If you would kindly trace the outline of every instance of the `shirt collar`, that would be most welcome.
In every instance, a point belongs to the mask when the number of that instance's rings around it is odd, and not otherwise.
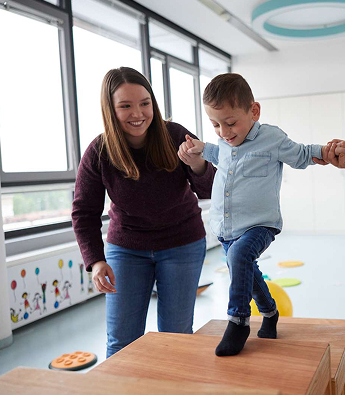
[[[258,133],[259,132],[260,124],[258,121],[256,121],[246,137],[246,139],[250,140],[254,140]]]

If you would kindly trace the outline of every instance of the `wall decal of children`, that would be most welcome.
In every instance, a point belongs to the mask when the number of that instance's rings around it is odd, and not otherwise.
[[[22,295],[22,298],[24,301],[20,303],[24,305],[24,319],[28,319],[29,315],[29,313],[32,313],[32,309],[31,307],[28,299],[30,294],[29,294],[26,292],[25,291]]]
[[[40,304],[40,300],[42,300],[42,296],[37,292],[36,292],[32,300],[34,306],[33,311],[33,312],[38,311],[40,312],[40,315],[42,315],[42,310]]]
[[[59,307],[59,304],[61,301],[60,295],[61,296],[59,288],[59,283],[57,279],[55,279],[52,283],[54,290],[50,292],[52,292],[54,293],[55,299],[54,307],[57,308]]]
[[[84,280],[84,276],[83,278],[84,270],[84,266],[83,264],[79,264],[80,274],[80,280],[81,288],[81,292],[84,292],[84,286],[83,288]]]
[[[46,292],[47,282],[43,283],[41,283],[42,295],[43,311],[44,313],[47,310],[46,305]]]
[[[23,319],[23,317],[19,318],[19,314],[21,313],[21,309],[20,308],[18,312],[16,315],[16,311],[12,308],[10,308],[11,321],[15,323],[17,323]]]
[[[67,300],[69,301],[69,305],[73,304],[72,303],[71,298],[69,293],[69,289],[73,286],[72,285],[68,280],[66,280],[62,288],[63,294],[63,300],[62,298],[61,302]]]

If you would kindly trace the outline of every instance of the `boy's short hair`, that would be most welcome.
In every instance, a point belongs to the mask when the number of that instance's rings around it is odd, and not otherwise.
[[[254,101],[254,97],[251,89],[248,83],[241,75],[233,73],[225,73],[214,77],[205,89],[203,96],[203,103],[214,108],[219,108],[227,103],[233,108],[238,107],[248,112],[251,106]]]

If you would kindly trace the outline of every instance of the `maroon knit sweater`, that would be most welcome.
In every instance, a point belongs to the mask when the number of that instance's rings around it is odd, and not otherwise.
[[[85,152],[79,166],[75,187],[75,197],[73,202],[72,219],[73,226],[85,265],[87,271],[92,271],[91,265],[96,262],[105,260],[101,229],[102,224],[101,217],[104,207],[105,191],[107,191],[112,203],[109,211],[110,221],[107,236],[107,242],[126,248],[137,250],[162,250],[188,244],[205,237],[205,232],[197,199],[193,191],[202,199],[210,198],[213,180],[216,169],[208,162],[206,172],[200,176],[193,173],[190,168],[181,161],[177,168],[174,172],[158,171],[151,166],[147,167],[145,160],[145,149],[132,149],[133,157],[140,171],[140,179],[136,181],[126,178],[104,157],[99,160],[99,153],[100,135],[89,146]],[[168,122],[167,127],[175,145],[177,151],[181,143],[185,141],[185,134],[196,137],[179,124]]]

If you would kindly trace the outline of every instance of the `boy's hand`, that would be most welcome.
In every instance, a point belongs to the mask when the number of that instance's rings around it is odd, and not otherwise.
[[[205,143],[199,140],[195,139],[191,139],[189,135],[188,137],[190,139],[189,141],[193,144],[189,147],[188,152],[188,154],[197,154],[201,155],[202,151],[203,152],[205,145]]]
[[[196,174],[200,175],[204,173],[206,168],[206,161],[202,158],[201,154],[203,149],[204,143],[196,139],[192,139],[189,135],[185,135],[186,141],[180,145],[178,153],[179,158],[186,164],[191,167],[192,171]],[[200,151],[196,150],[198,152],[190,152],[190,150],[195,150],[196,147],[202,145],[202,150]]]

